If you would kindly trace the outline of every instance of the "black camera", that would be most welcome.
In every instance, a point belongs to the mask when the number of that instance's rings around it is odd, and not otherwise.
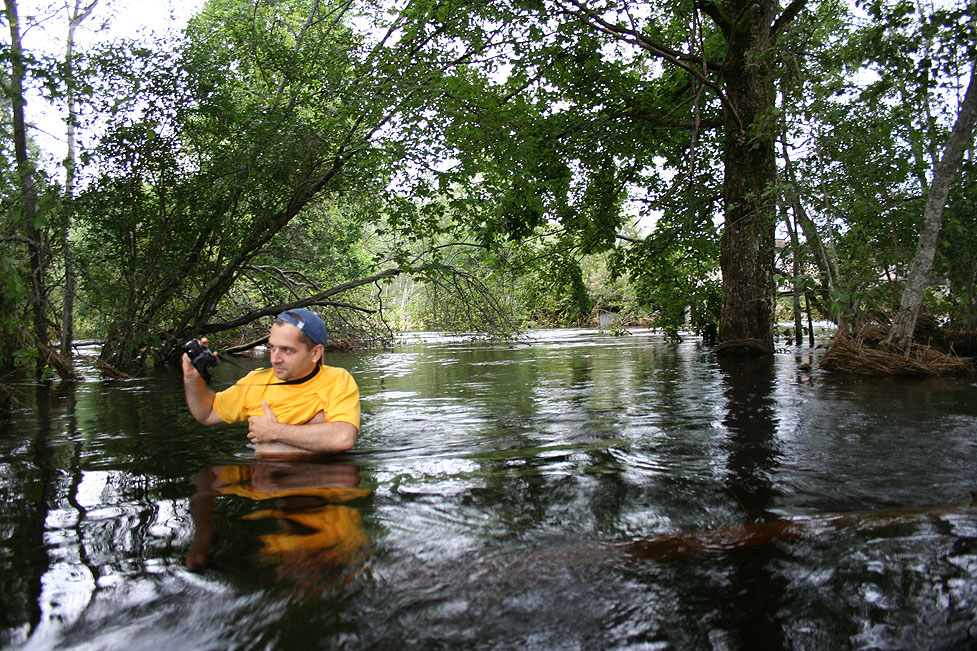
[[[202,345],[197,339],[192,339],[183,344],[183,349],[200,375],[201,375],[208,384],[211,379],[211,375],[210,370],[216,366],[218,362],[216,355],[205,345]]]

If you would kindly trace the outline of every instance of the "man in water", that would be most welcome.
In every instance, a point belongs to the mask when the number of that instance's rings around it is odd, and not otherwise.
[[[268,344],[272,368],[253,371],[229,388],[216,394],[209,388],[186,354],[182,358],[185,395],[190,412],[199,423],[210,425],[247,420],[249,424],[249,437],[258,455],[286,455],[339,452],[349,450],[356,441],[360,423],[359,390],[352,376],[344,369],[322,365],[324,346],[328,337],[325,325],[315,313],[301,308],[284,312],[277,317],[271,328]]]

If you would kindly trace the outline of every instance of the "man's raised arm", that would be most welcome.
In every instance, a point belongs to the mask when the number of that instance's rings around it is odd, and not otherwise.
[[[185,397],[188,408],[195,419],[202,424],[209,425],[225,423],[216,413],[213,408],[215,394],[209,387],[193,365],[188,356],[184,354],[181,358],[182,364]]]

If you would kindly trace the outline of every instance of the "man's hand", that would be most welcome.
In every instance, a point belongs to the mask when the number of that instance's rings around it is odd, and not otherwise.
[[[277,440],[280,433],[280,424],[267,402],[260,403],[265,414],[258,416],[249,417],[249,430],[248,437],[253,444],[270,443]]]
[[[209,388],[192,363],[188,356],[185,352],[181,357],[181,361],[186,402],[191,413],[198,422],[207,425],[219,424],[224,422],[213,410],[213,406],[215,394]]]
[[[194,376],[199,377],[199,374],[196,370],[187,354],[183,353],[181,356],[181,362],[184,379],[193,379]]]
[[[342,421],[326,422],[324,413],[320,411],[306,423],[296,425],[281,423],[265,401],[261,405],[264,414],[250,417],[248,438],[255,444],[257,453],[262,456],[291,455],[313,452],[340,452],[348,450],[355,444],[358,431],[354,425]]]

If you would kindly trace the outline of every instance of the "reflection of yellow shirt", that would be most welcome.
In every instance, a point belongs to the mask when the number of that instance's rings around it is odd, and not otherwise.
[[[252,466],[223,466],[218,474],[220,480],[228,485],[218,490],[223,494],[235,495],[258,501],[278,498],[280,506],[287,506],[289,497],[317,497],[323,502],[292,509],[284,508],[259,510],[243,516],[242,519],[255,520],[270,518],[290,522],[299,527],[297,531],[283,531],[260,536],[262,544],[261,557],[270,562],[333,564],[353,565],[359,553],[371,543],[363,528],[361,513],[357,509],[334,503],[347,501],[370,495],[370,489],[333,487],[315,487],[288,489],[272,492],[260,491],[251,486]]]
[[[242,421],[252,416],[260,416],[264,414],[261,403],[266,401],[279,422],[290,424],[301,424],[309,421],[320,411],[324,412],[326,422],[341,421],[351,423],[358,429],[360,425],[360,413],[359,390],[353,377],[343,368],[321,366],[318,373],[310,380],[297,384],[286,384],[275,378],[273,369],[256,370],[251,372],[231,387],[215,395],[214,411],[226,422]]]
[[[306,487],[282,490],[271,493],[255,489],[250,483],[252,479],[252,467],[245,465],[232,465],[221,467],[217,477],[228,486],[218,489],[221,494],[238,496],[257,501],[292,496],[309,496],[318,497],[326,501],[334,503],[343,502],[370,495],[372,491],[368,489],[349,487]]]
[[[267,534],[260,537],[262,544],[261,557],[266,560],[282,562],[297,554],[308,555],[307,560],[314,560],[319,563],[331,563],[352,564],[358,555],[370,542],[363,529],[362,516],[358,510],[342,505],[328,504],[300,511],[272,510],[260,510],[242,517],[246,519],[253,520],[271,518],[290,521],[304,528],[303,532],[287,531]]]

